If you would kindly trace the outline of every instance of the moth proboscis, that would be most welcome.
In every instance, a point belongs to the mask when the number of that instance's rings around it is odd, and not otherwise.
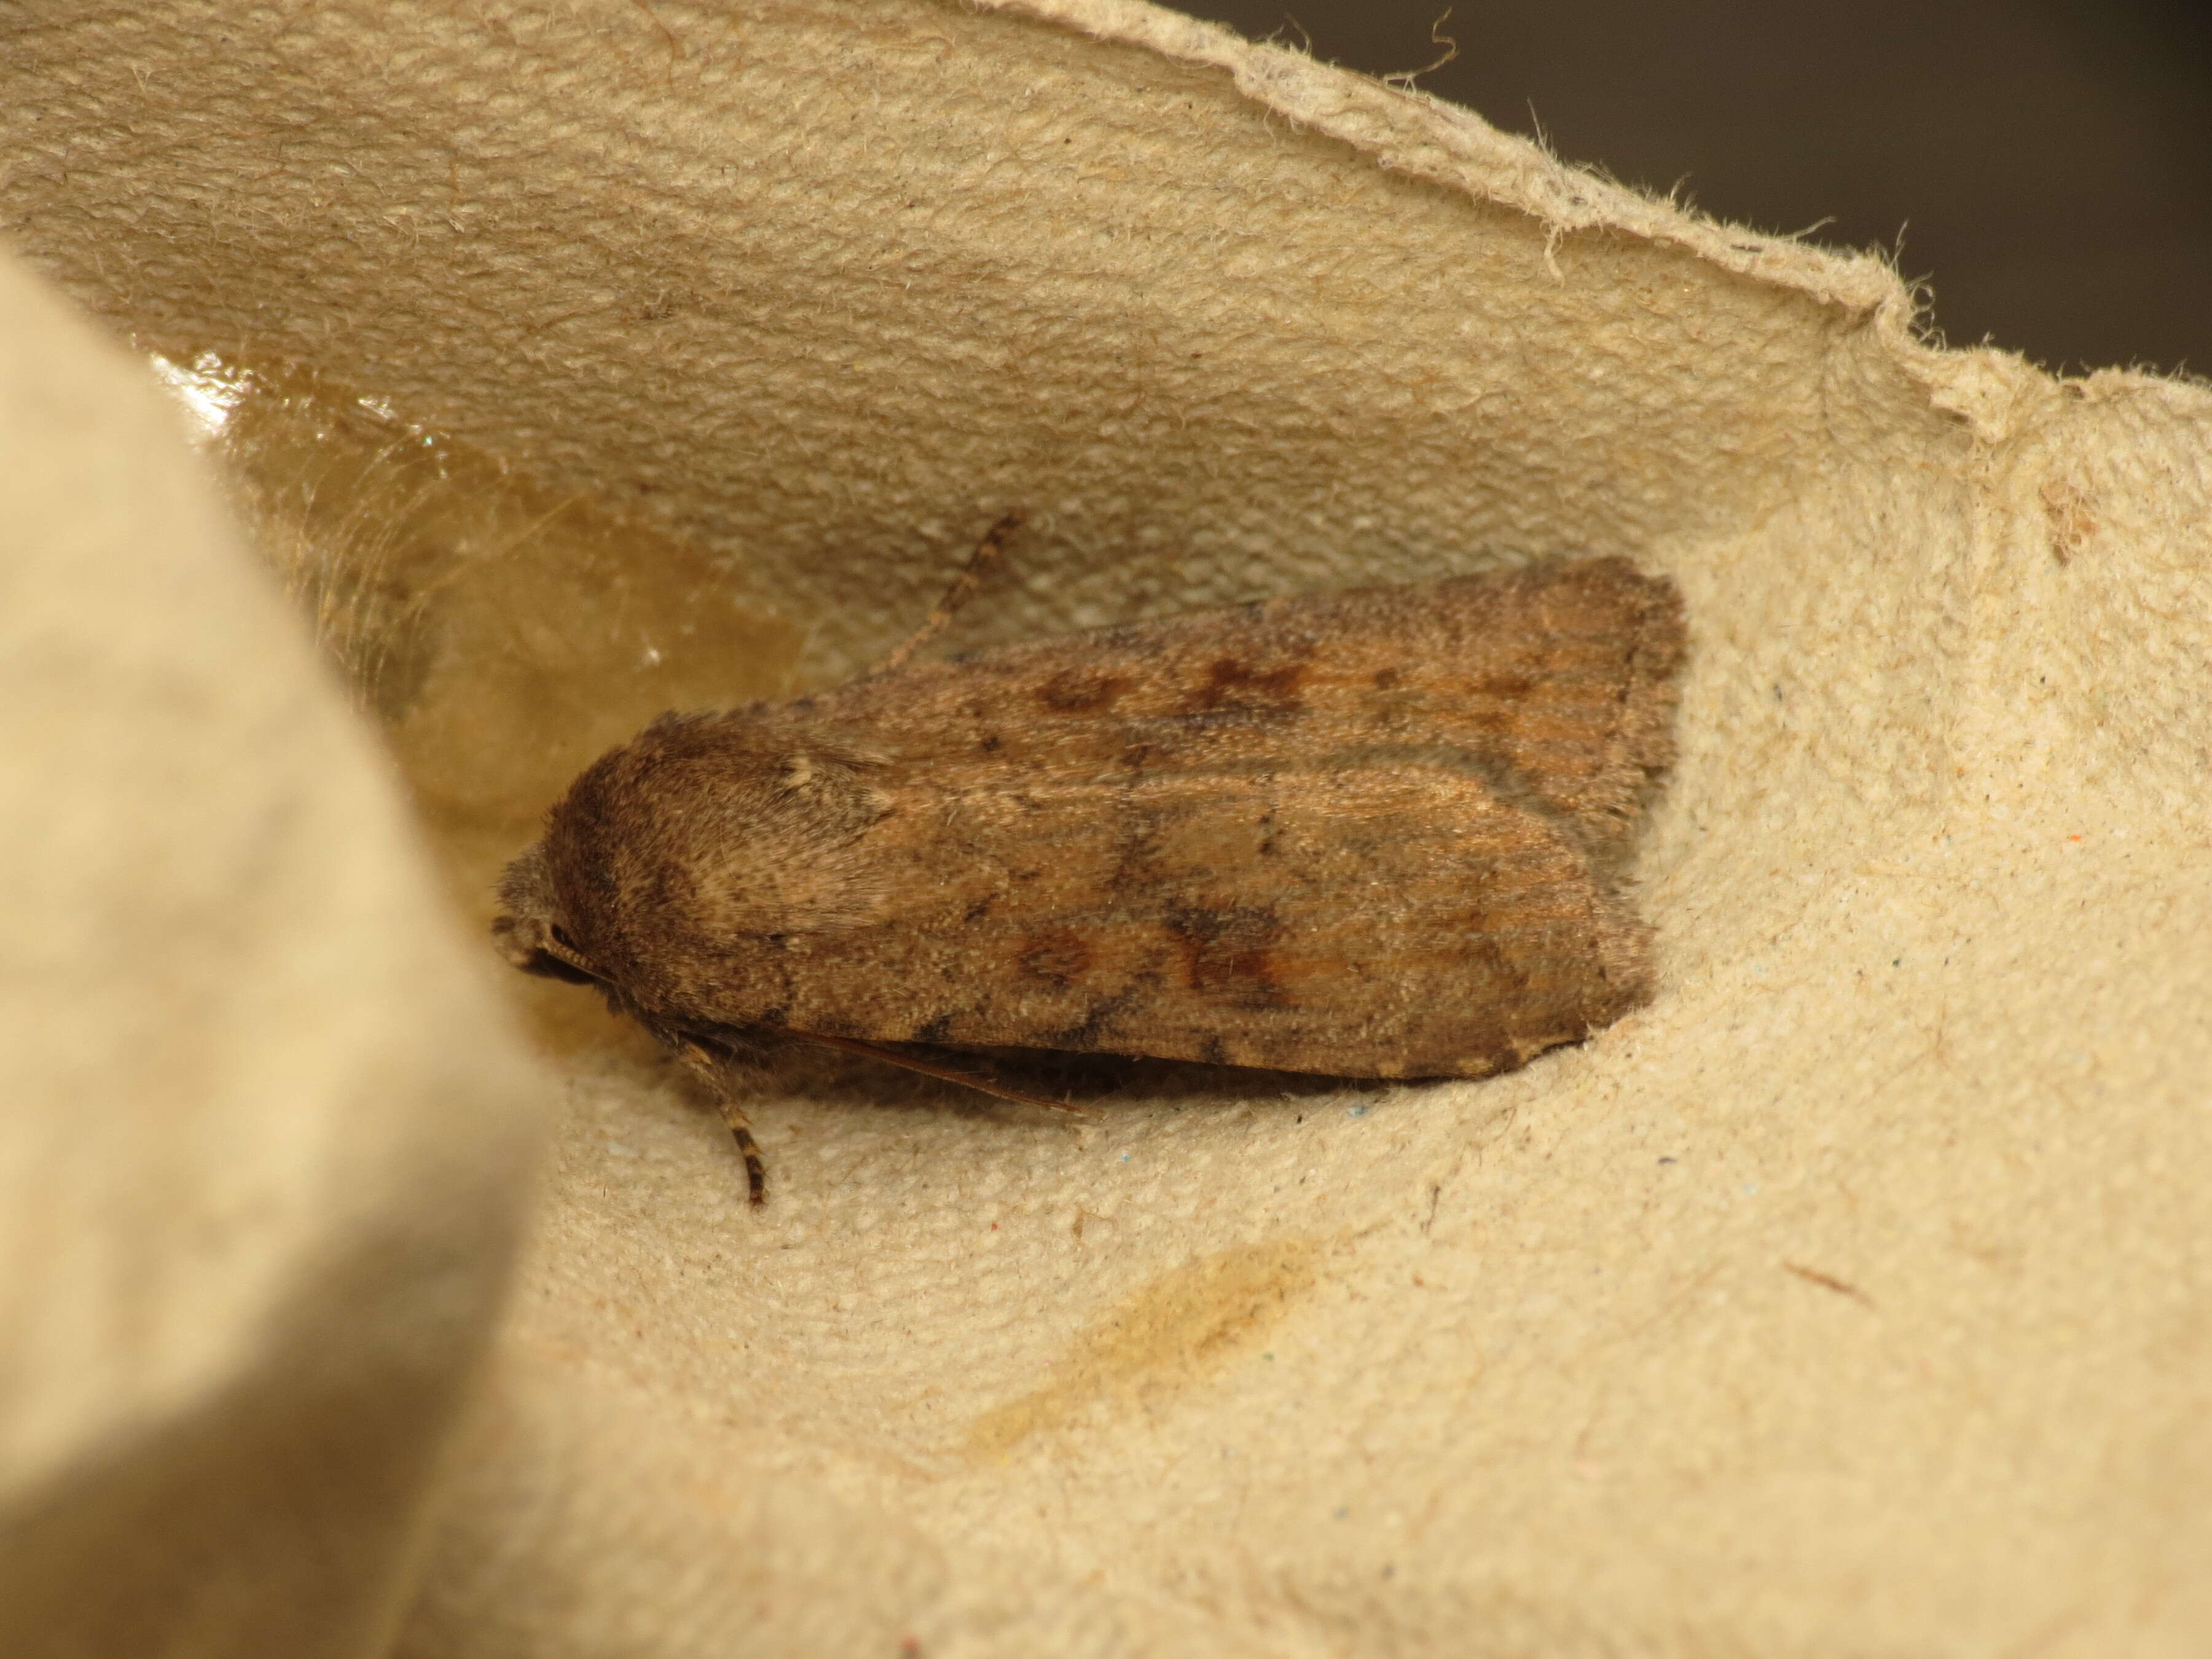
[[[1060,1107],[954,1063],[959,1050],[1054,1049],[1373,1079],[1486,1076],[1589,1035],[1650,996],[1650,933],[1632,908],[1624,872],[1637,828],[1668,764],[1684,629],[1678,591],[1618,557],[1549,562],[1420,584],[1292,597],[1091,631],[909,665],[1019,520],[1008,515],[919,634],[880,668],[831,691],[720,712],[667,714],[582,772],[503,878],[495,937],[522,969],[591,984],[709,1080],[746,1163],[752,1201],[765,1198],[765,1171],[738,1097],[781,1046],[807,1042],[863,1054],[1015,1099]]]

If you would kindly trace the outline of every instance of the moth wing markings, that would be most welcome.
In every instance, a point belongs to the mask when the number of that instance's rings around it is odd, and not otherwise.
[[[1528,805],[1571,818],[1586,845],[1613,848],[1624,842],[1650,780],[1671,761],[1674,680],[1684,649],[1680,599],[1670,582],[1640,575],[1623,560],[1601,558],[1399,587],[1292,598],[1004,648],[856,684],[823,699],[823,710],[877,732],[907,757],[941,768],[947,784],[981,783],[1009,766],[1046,777],[1298,763],[1316,754],[1417,743],[1474,757]]]
[[[1078,1049],[1362,1075],[1473,1075],[1516,1064],[1537,1049],[1580,1036],[1640,997],[1641,935],[1637,923],[1556,823],[1502,800],[1480,777],[1427,765],[1267,781],[1184,773],[1115,782],[1049,782],[963,797],[957,872],[947,878],[943,844],[878,847],[890,862],[908,861],[891,911],[820,945],[795,969],[788,1024],[865,1042]]]

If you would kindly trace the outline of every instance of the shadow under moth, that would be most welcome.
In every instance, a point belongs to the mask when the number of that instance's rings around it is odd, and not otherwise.
[[[1553,562],[1415,585],[1287,598],[1058,637],[908,666],[1018,520],[997,526],[947,601],[885,666],[830,692],[723,712],[667,714],[582,772],[503,878],[495,936],[522,969],[592,985],[709,1081],[745,1160],[753,1203],[766,1181],[739,1097],[781,1045],[823,1043],[1048,1106],[963,1064],[962,1050],[1050,1049],[1381,1079],[1484,1076],[1597,1030],[1650,995],[1650,932],[1631,908],[1623,872],[1637,825],[1673,755],[1672,723],[1685,635],[1677,589],[1617,558]]]

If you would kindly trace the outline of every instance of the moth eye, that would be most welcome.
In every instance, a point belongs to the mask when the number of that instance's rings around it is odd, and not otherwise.
[[[565,929],[557,923],[550,927],[550,934],[552,941],[564,950],[579,955],[582,954]]]

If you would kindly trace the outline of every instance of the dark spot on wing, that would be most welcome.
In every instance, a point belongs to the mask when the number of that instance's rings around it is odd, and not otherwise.
[[[1304,663],[1289,663],[1265,669],[1226,656],[1215,660],[1208,668],[1206,683],[1191,692],[1184,700],[1181,712],[1194,715],[1224,714],[1292,714],[1304,711],[1305,704],[1297,691],[1308,671]]]
[[[910,1040],[916,1042],[928,1044],[942,1044],[951,1034],[952,1017],[947,1013],[939,1015],[916,1028]]]
[[[989,913],[995,901],[993,896],[988,895],[973,902],[964,912],[963,919],[964,922],[972,923],[982,921]]]
[[[1109,708],[1129,685],[1125,678],[1083,670],[1068,669],[1057,673],[1038,688],[1035,698],[1045,708],[1061,714],[1094,714]]]
[[[1390,690],[1401,683],[1402,677],[1401,671],[1395,666],[1387,666],[1375,672],[1372,677],[1372,685],[1377,690]]]
[[[979,748],[982,752],[990,753],[997,751],[1002,745],[1002,739],[996,732],[985,734],[979,741]]]
[[[1045,1047],[1078,1051],[1099,1051],[1103,1035],[1126,1009],[1146,995],[1146,987],[1134,981],[1108,995],[1099,996],[1090,1004],[1080,1021],[1050,1033],[1044,1041]],[[1116,1048],[1109,1052],[1134,1052]]]
[[[1046,930],[1026,939],[1018,953],[1018,963],[1026,974],[1064,988],[1079,979],[1091,966],[1094,957],[1089,944],[1073,929],[1062,927]]]
[[[1165,921],[1179,954],[1184,986],[1205,1000],[1243,1008],[1282,1007],[1291,1005],[1290,996],[1278,977],[1269,951],[1285,931],[1270,910],[1250,907],[1190,908],[1172,910]]]

